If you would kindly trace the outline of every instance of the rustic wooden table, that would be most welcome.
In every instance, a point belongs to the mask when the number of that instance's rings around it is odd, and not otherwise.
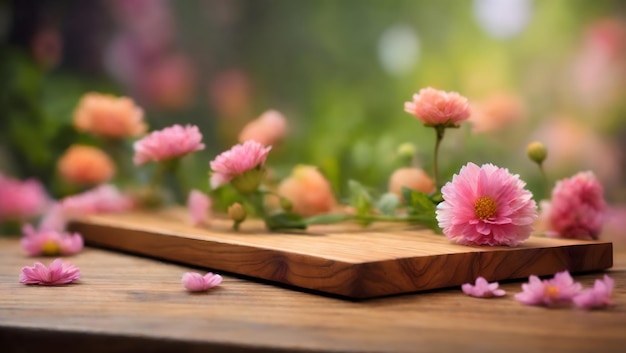
[[[24,286],[18,283],[20,268],[41,259],[25,258],[20,249],[18,239],[2,238],[0,244],[0,352],[93,352],[302,351],[393,352],[469,352],[626,352],[626,248],[615,247],[615,266],[607,272],[615,279],[614,308],[598,311],[583,311],[569,308],[551,309],[524,306],[514,301],[513,294],[520,290],[521,281],[502,283],[508,295],[497,299],[477,299],[466,296],[457,288],[354,302],[289,289],[238,277],[226,276],[222,285],[214,291],[203,294],[190,294],[184,291],[180,282],[181,274],[193,268],[92,248],[68,259],[80,268],[83,276],[80,283],[61,287]],[[602,273],[575,276],[586,287]],[[47,265],[52,259],[42,259]]]

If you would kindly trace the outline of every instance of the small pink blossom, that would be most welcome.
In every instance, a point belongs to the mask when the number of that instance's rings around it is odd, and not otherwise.
[[[533,275],[529,277],[529,282],[522,284],[522,292],[516,294],[515,299],[519,302],[528,305],[541,305],[549,307],[559,305],[565,305],[570,304],[574,297],[579,294],[581,288],[581,284],[574,281],[568,271],[563,271],[558,273],[550,280],[542,280]]]
[[[188,154],[197,151],[202,150],[206,147],[202,142],[202,135],[197,126],[192,125],[182,126],[177,124],[161,130],[154,131],[134,144],[135,155],[133,160],[136,165],[141,165],[151,161],[157,162],[182,157]]]
[[[532,197],[532,193],[524,189],[525,183],[516,175],[510,174],[507,169],[497,167],[491,164],[486,164],[481,167],[469,162],[442,189],[443,201],[437,206],[436,215],[439,224],[447,238],[460,244],[467,245],[486,245],[495,246],[499,245],[516,246],[528,238],[533,229],[533,222],[537,217],[536,204]]]
[[[405,102],[405,111],[416,116],[420,120],[427,126],[458,126],[460,122],[469,119],[471,112],[470,105],[467,99],[455,92],[447,92],[428,87],[421,90],[413,96],[413,102]]]
[[[24,236],[21,240],[21,244],[24,251],[30,256],[39,256],[44,255],[48,256],[67,255],[75,254],[81,251],[83,247],[83,239],[81,235],[77,233],[68,233],[60,231],[48,229],[44,229],[36,230],[32,225],[28,224],[22,228]]]
[[[48,197],[43,186],[39,181],[32,179],[23,181],[5,176],[0,172],[0,222],[9,220],[14,221],[24,221],[36,217],[46,210],[49,202]]]
[[[205,291],[218,285],[222,282],[223,278],[218,274],[214,274],[210,272],[203,276],[201,274],[193,272],[185,272],[182,277],[182,282],[186,290],[193,292],[198,292]]]
[[[187,206],[189,211],[191,221],[194,226],[197,226],[202,224],[207,223],[210,218],[212,201],[206,194],[198,190],[192,190],[189,194],[187,202]]]
[[[233,179],[241,175],[250,170],[262,168],[271,149],[271,146],[266,147],[258,142],[250,140],[234,146],[229,150],[224,152],[217,156],[214,160],[210,162],[210,166],[213,171],[210,182],[213,189],[229,182]]]
[[[498,288],[499,286],[498,282],[489,283],[486,279],[482,277],[478,277],[475,282],[475,286],[469,283],[462,284],[462,291],[469,296],[486,298],[493,297],[503,296],[507,293],[503,290]]]
[[[64,262],[59,258],[51,263],[49,267],[47,267],[38,261],[32,267],[28,266],[22,268],[22,272],[19,277],[19,282],[23,284],[32,284],[52,286],[66,284],[73,282],[79,279],[81,275],[80,270],[69,262]]]
[[[248,140],[253,140],[258,142],[265,146],[273,145],[281,141],[285,136],[287,132],[287,121],[283,114],[275,110],[268,110],[256,119],[248,123],[242,130],[239,135],[239,142],[244,142]]]
[[[573,298],[574,303],[577,307],[585,309],[596,309],[605,307],[614,304],[611,298],[614,287],[614,280],[605,274],[603,279],[597,279],[594,284],[593,288],[585,289]]]
[[[570,178],[559,180],[552,192],[552,198],[550,203],[542,203],[542,216],[546,223],[549,235],[553,235],[565,238],[597,239],[602,229],[606,214],[607,207],[603,195],[603,188],[592,172],[588,171],[579,173]]]

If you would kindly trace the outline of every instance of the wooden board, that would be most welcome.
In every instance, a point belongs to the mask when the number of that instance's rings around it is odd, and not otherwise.
[[[519,247],[471,247],[452,244],[444,237],[423,229],[400,224],[378,224],[367,229],[353,224],[312,227],[305,233],[267,233],[260,222],[245,222],[240,232],[230,230],[231,221],[224,219],[214,219],[210,227],[193,227],[188,223],[186,210],[170,209],[156,212],[135,212],[92,216],[73,222],[70,228],[81,233],[88,245],[95,245],[177,262],[254,277],[321,292],[357,299],[361,299],[455,286],[474,280],[479,275],[491,281],[525,278],[531,275],[550,275],[563,270],[577,273],[611,268],[613,262],[612,243],[608,242],[557,239],[532,237]]]

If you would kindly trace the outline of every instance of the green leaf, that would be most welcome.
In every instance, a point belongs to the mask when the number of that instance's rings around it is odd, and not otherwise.
[[[403,186],[402,191],[403,198],[407,206],[407,210],[408,214],[412,220],[433,230],[438,233],[442,233],[438,225],[438,221],[436,219],[436,204],[427,194],[404,187]]]
[[[350,205],[354,207],[357,213],[357,215],[362,216],[368,215],[371,211],[373,207],[372,198],[369,193],[362,184],[354,180],[349,180],[348,183],[349,195],[350,201]]]
[[[396,194],[392,193],[386,193],[381,196],[376,205],[376,207],[382,214],[387,215],[394,215],[396,209],[400,202],[399,198]]]
[[[306,229],[307,225],[304,220],[300,215],[293,213],[282,212],[282,213],[273,214],[265,217],[266,226],[270,231],[292,229]]]
[[[314,216],[304,219],[304,223],[308,225],[321,224],[331,224],[349,220],[356,218],[354,215],[346,214],[324,214],[320,215]]]

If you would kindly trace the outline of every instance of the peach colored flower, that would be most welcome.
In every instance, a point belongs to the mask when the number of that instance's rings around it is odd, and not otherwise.
[[[83,96],[74,112],[74,125],[77,130],[90,133],[94,135],[109,138],[120,138],[133,137],[141,135],[148,129],[143,120],[143,110],[134,104],[132,99],[125,97],[117,97],[110,95],[95,93],[88,93]]]
[[[63,179],[71,183],[85,185],[95,185],[107,182],[112,179],[115,174],[116,170],[114,162],[105,152],[98,148],[90,146],[80,145],[72,145],[61,157],[57,164],[58,170]]]
[[[576,306],[583,309],[597,309],[604,308],[613,304],[613,300],[611,298],[614,287],[614,280],[605,274],[602,280],[599,279],[595,280],[594,286],[589,289],[585,289],[574,297],[573,301]]]
[[[592,172],[588,171],[579,173],[570,178],[560,180],[553,189],[551,202],[542,202],[542,217],[547,223],[547,234],[565,238],[597,239],[601,232],[606,215],[607,206],[603,196],[603,188]]]
[[[272,146],[265,147],[261,144],[255,141],[248,141],[234,146],[229,150],[222,153],[209,163],[213,173],[210,180],[211,187],[214,189],[235,179],[245,174],[250,171],[261,171]],[[245,189],[256,189],[260,183],[262,175],[257,175],[252,172],[250,181]],[[257,187],[253,187],[255,183]]]
[[[447,92],[428,87],[421,90],[413,96],[413,102],[405,102],[405,111],[416,116],[420,120],[427,126],[458,126],[460,122],[469,119],[471,112],[470,105],[467,99],[455,92]]]
[[[278,194],[292,202],[293,212],[305,216],[311,216],[330,212],[335,207],[337,203],[330,184],[315,166],[299,165],[294,168],[290,176],[282,181],[278,187]]]
[[[499,285],[498,282],[489,283],[486,279],[482,277],[477,277],[473,286],[471,283],[466,283],[462,285],[462,291],[466,294],[470,296],[484,298],[503,296],[507,293],[503,289],[498,289]]]
[[[574,281],[568,271],[556,273],[553,279],[543,281],[533,274],[529,278],[529,282],[522,285],[522,292],[515,294],[515,300],[526,305],[534,305],[553,306],[570,304],[574,297],[579,294],[582,287],[580,283]]]
[[[274,145],[282,140],[285,136],[287,132],[287,122],[285,117],[279,112],[275,110],[268,110],[256,119],[248,123],[242,130],[239,135],[239,142],[244,142],[248,140],[254,140],[266,146]]]
[[[507,169],[497,167],[491,164],[486,164],[481,167],[469,162],[442,189],[443,201],[437,207],[436,213],[438,222],[444,233],[449,239],[465,245],[487,245],[494,246],[499,245],[516,246],[529,237],[533,229],[533,223],[537,217],[536,203],[532,198],[532,193],[524,189],[525,183],[519,179],[519,175],[511,175]]]
[[[34,179],[30,179],[23,181],[5,176],[0,172],[0,222],[5,221],[23,221],[34,218],[43,213],[48,206],[49,200],[43,185],[38,181]]]
[[[473,133],[489,133],[496,132],[526,117],[526,108],[522,100],[516,96],[508,94],[497,94],[488,98],[480,103],[473,106],[473,113],[469,119],[473,126]]]
[[[204,276],[198,273],[192,272],[185,272],[182,277],[182,282],[185,289],[191,292],[198,292],[205,291],[218,285],[224,280],[220,275],[209,272]]]
[[[21,240],[22,249],[30,256],[39,256],[43,255],[47,256],[70,255],[80,252],[83,248],[83,239],[81,235],[77,233],[67,233],[60,231],[49,229],[42,229],[36,230],[32,225],[28,224],[22,228],[24,236]]]
[[[187,56],[180,54],[172,54],[160,58],[150,66],[146,67],[146,72],[142,77],[141,86],[141,90],[148,100],[160,109],[171,110],[178,110],[187,107],[193,102],[196,84],[195,80],[196,76],[195,70],[191,62]]]
[[[71,283],[79,279],[81,275],[80,270],[72,264],[68,262],[63,262],[61,258],[57,258],[47,267],[38,261],[32,267],[28,266],[22,268],[22,271],[19,277],[19,282],[23,284],[31,284],[51,286],[60,285]]]
[[[191,221],[194,226],[205,224],[210,220],[211,214],[211,208],[212,202],[210,198],[204,193],[196,189],[190,191],[187,202],[187,205],[190,216]]]
[[[175,158],[179,158],[196,151],[202,150],[206,147],[202,142],[202,135],[197,126],[191,125],[182,126],[177,124],[161,130],[154,131],[140,140],[134,143],[135,156],[133,160],[136,165],[140,165],[152,161],[158,162]]]
[[[402,195],[402,187],[405,187],[428,194],[436,192],[434,181],[423,169],[412,167],[403,167],[394,171],[390,178],[388,187],[389,191],[401,197]]]

